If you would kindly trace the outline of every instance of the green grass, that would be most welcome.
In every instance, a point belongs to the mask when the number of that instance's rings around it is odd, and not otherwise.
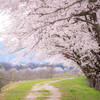
[[[24,98],[28,93],[31,89],[33,85],[34,85],[43,81],[45,80],[39,80],[35,81],[31,81],[23,82],[15,83],[8,85],[3,88],[2,89],[3,94],[2,92],[3,95],[5,92],[6,96],[2,97],[4,98],[0,98],[0,100],[15,100],[24,99]],[[0,96],[1,97],[1,95]]]
[[[38,90],[40,91],[36,91],[39,92],[51,92],[48,90]]]
[[[79,78],[66,80],[61,81],[51,84],[54,86],[60,89],[60,90],[62,94],[61,100],[100,100],[100,91],[96,90],[92,88],[88,87],[88,83],[86,77],[80,76]]]
[[[3,87],[1,90],[2,92],[0,95],[0,100],[15,100],[24,99],[25,95],[26,97],[30,91],[32,87],[33,86],[38,83],[46,81],[50,81],[53,80],[51,81],[56,80],[64,78],[68,78],[66,77],[61,77],[61,78],[47,79],[41,80],[27,81],[25,82],[13,83]]]
[[[40,90],[36,92],[41,92],[43,96],[48,96],[52,95],[52,92],[51,94],[49,90]]]
[[[100,91],[96,90],[92,88],[88,87],[88,83],[86,78],[82,76],[78,77],[78,78],[75,76],[76,79],[72,79],[64,80],[54,83],[53,82],[53,86],[59,88],[62,94],[61,100],[100,100]],[[2,88],[2,93],[0,95],[0,100],[17,100],[24,99],[30,91],[32,87],[33,86],[38,83],[42,82],[44,83],[40,83],[43,85],[45,82],[43,81],[52,81],[61,79],[66,78],[70,78],[68,77],[62,77],[60,78],[49,79],[41,80],[29,81],[16,83],[10,84]],[[45,97],[38,97],[37,100],[47,100],[47,97],[46,96],[50,95],[50,92],[47,90],[43,90],[39,91],[36,92],[42,92],[44,96]]]
[[[50,97],[37,97],[36,100],[46,100]]]

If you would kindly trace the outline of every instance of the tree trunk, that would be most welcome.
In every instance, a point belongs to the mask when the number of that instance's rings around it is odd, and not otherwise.
[[[94,88],[95,86],[95,79],[91,78],[87,78],[88,80],[88,86]]]
[[[73,51],[73,52],[76,56],[76,58],[75,59],[77,60],[72,59],[73,60],[78,64],[82,71],[85,75],[87,78],[88,82],[88,86],[94,88],[95,88],[95,89],[100,91],[100,52],[96,52],[92,50],[91,51],[91,55],[96,59],[94,60],[90,60],[92,59],[88,57],[90,56],[87,56],[83,59],[79,59],[81,58],[76,55],[79,55],[77,52]],[[83,64],[81,63],[85,63],[85,61],[88,61],[89,63],[86,62],[87,63],[83,66],[82,67]]]
[[[100,90],[100,79],[96,79],[95,77],[95,79],[91,78],[87,78],[88,80],[88,86],[96,89],[96,90]]]
[[[95,88],[96,90],[100,90],[100,79],[99,79],[95,81]]]
[[[87,76],[88,82],[88,86],[96,89],[96,90],[100,90],[100,78],[88,78]]]
[[[88,86],[96,89],[96,90],[100,90],[100,69],[99,68],[97,69],[98,68],[91,69],[91,68],[87,66],[85,67],[81,67],[82,70],[87,78],[88,82]]]

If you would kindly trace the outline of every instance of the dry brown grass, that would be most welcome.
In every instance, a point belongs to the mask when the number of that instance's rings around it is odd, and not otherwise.
[[[0,96],[0,100],[5,100],[5,96],[6,97],[9,95],[6,93],[1,93]]]
[[[8,87],[4,90],[2,91],[5,92],[9,90],[17,88],[18,86],[13,85],[9,87]]]

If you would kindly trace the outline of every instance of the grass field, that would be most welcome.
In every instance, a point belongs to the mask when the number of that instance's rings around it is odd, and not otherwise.
[[[59,79],[66,78],[68,77],[61,77],[61,78],[47,79],[41,80],[27,81],[25,82],[13,83],[3,87],[1,90],[2,92],[0,95],[0,100],[17,100],[24,99],[25,95],[26,97],[27,95],[30,91],[32,87],[33,86],[38,83],[45,81],[58,80]],[[37,99],[42,99],[40,98],[39,98]]]
[[[34,85],[43,81],[44,80],[39,80],[35,81],[30,81],[24,82],[14,83],[6,86],[2,88],[2,93],[0,95],[0,100],[19,100],[24,98],[28,93],[32,87]]]
[[[81,76],[82,77],[75,77],[75,79],[72,79],[64,80],[51,84],[55,87],[59,88],[62,94],[62,96],[61,100],[100,100],[100,91],[96,90],[92,88],[88,87],[87,79],[85,77]],[[24,98],[30,91],[32,87],[33,86],[38,83],[45,81],[51,81],[60,79],[64,78],[68,78],[67,77],[63,77],[61,78],[49,79],[41,80],[29,81],[16,83],[10,84],[2,88],[2,93],[0,95],[0,100],[17,100],[24,99]],[[49,92],[50,91],[45,90],[43,91],[38,91],[41,92],[45,95],[50,95]],[[40,97],[36,99],[39,100],[45,100],[47,99],[46,97],[42,98],[44,97]]]
[[[92,88],[88,87],[88,83],[86,78],[82,76],[81,77],[74,79],[70,80],[69,78],[69,80],[65,80],[54,83],[52,85],[60,89],[60,90],[62,94],[61,100],[100,100],[100,91],[96,90]]]

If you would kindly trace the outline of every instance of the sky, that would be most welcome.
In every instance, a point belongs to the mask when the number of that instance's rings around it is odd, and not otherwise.
[[[4,62],[11,63],[15,64],[17,62],[12,62],[15,57],[16,59],[16,55],[14,54],[6,54],[2,53],[4,54],[0,53],[0,62]],[[24,57],[22,61],[18,63],[22,64],[31,63],[29,62],[35,63],[39,63],[45,64],[46,63],[50,63],[50,59],[49,61],[46,59],[44,59],[40,62],[39,62],[37,58],[35,58],[30,61],[25,57]],[[3,43],[4,42],[0,41],[0,50],[3,51],[4,51],[3,44]],[[29,56],[28,54],[27,57]],[[1,40],[3,39],[0,39]]]
[[[0,62],[9,62],[10,63],[16,56],[12,54],[4,54],[0,53]],[[27,59],[26,58],[22,58],[24,59],[20,62],[18,63],[27,63]],[[31,61],[28,62],[32,62],[37,63],[39,61],[35,58]],[[3,48],[1,48],[2,46],[2,42],[0,41],[0,50],[4,51],[3,50]],[[42,63],[44,62],[45,63],[43,60]],[[13,61],[13,63],[14,63],[14,62]]]
[[[18,63],[14,62],[12,62],[13,60],[16,56],[13,54],[4,54],[0,53],[0,62],[5,62],[15,64],[21,64],[34,63],[48,64],[51,64],[49,63],[53,64],[51,63],[55,57],[53,55],[53,58],[47,59],[43,59],[40,63],[37,58],[35,58],[30,61],[26,58],[24,57],[22,61]],[[66,60],[66,65],[64,66],[72,66],[74,65],[70,62],[67,62]],[[4,51],[3,47],[2,49],[2,44],[3,44],[0,40],[0,50]],[[58,63],[55,64],[62,63],[61,60],[61,58],[58,62]],[[29,56],[28,54],[27,56]]]
[[[4,62],[11,63],[15,64],[17,62],[12,62],[13,60],[16,56],[17,55],[11,54],[4,54],[0,53],[0,62]],[[18,63],[20,64],[24,64],[32,62],[33,63],[41,63],[44,64],[51,63],[50,60],[51,59],[44,59],[40,62],[39,62],[37,58],[35,58],[30,61],[26,58],[24,57],[22,61]],[[0,50],[4,51],[5,50],[1,47],[3,47],[2,43],[3,44],[0,40]],[[27,57],[29,56],[28,54]],[[54,57],[53,56],[53,58],[54,58]]]

